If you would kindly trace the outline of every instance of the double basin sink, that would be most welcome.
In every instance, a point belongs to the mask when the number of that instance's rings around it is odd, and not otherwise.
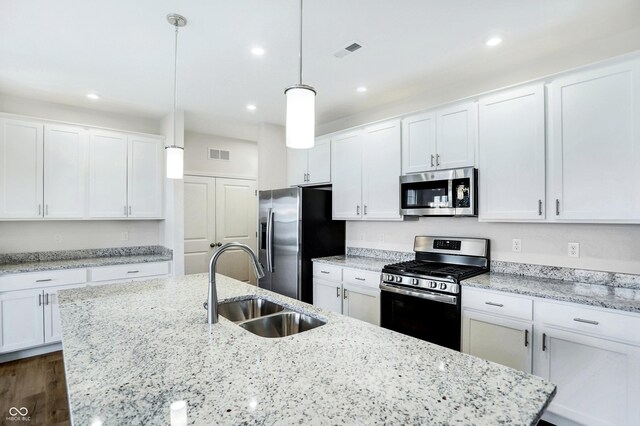
[[[218,307],[218,313],[248,331],[259,336],[267,338],[278,338],[296,334],[325,325],[326,321],[286,308],[282,305],[258,296],[245,299],[220,303]]]

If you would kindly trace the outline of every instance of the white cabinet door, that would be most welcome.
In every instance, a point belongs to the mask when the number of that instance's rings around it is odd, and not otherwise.
[[[36,346],[43,344],[43,293],[42,289],[11,291],[0,294],[0,352],[10,352]]]
[[[401,161],[400,120],[391,120],[364,128],[363,149],[363,183],[362,187],[363,201],[363,216],[364,220],[400,219],[400,190],[399,179],[401,171]]]
[[[477,105],[473,102],[465,102],[441,109],[436,112],[437,144],[436,165],[438,169],[445,169],[466,167],[470,167],[474,166],[475,160],[475,149],[477,138]]]
[[[462,352],[516,369],[528,373],[532,373],[532,324],[526,322],[511,320],[466,310],[463,312],[462,327]]]
[[[128,194],[129,218],[161,218],[163,213],[164,152],[162,141],[154,138],[129,135],[128,140]]]
[[[0,119],[0,219],[42,218],[43,212],[43,125],[35,122],[4,119]]]
[[[550,160],[549,169],[552,180],[551,205],[548,210],[551,217],[560,220],[616,221],[640,221],[640,215],[640,136],[640,59],[574,74],[554,81],[549,87],[550,147]]]
[[[480,202],[479,220],[545,220],[545,110],[544,85],[537,84],[506,91],[483,98],[479,101],[479,138]]]
[[[308,150],[308,167],[307,171],[308,175],[308,179],[307,183],[312,184],[331,183],[331,142],[330,138],[316,138],[314,147]]]
[[[427,112],[406,117],[402,121],[402,174],[421,172],[435,170],[436,150],[436,118],[434,112]]]
[[[287,181],[289,186],[297,186],[306,184],[308,150],[287,148]]]
[[[44,291],[44,344],[55,343],[61,341],[61,330],[60,315],[57,291],[67,289],[85,287],[87,284],[81,284],[79,285],[62,286],[45,288]]]
[[[341,283],[322,280],[317,278],[313,278],[313,305],[337,313],[342,313],[342,290]]]
[[[547,410],[552,413],[582,424],[597,425],[640,425],[640,348],[633,346],[548,327],[543,327],[536,331],[536,351],[534,363],[534,374],[547,379],[557,385],[557,393]]]
[[[44,192],[45,218],[54,219],[81,218],[85,217],[86,205],[87,134],[85,129],[73,126],[57,125],[45,125],[44,127]]]
[[[91,130],[89,138],[89,218],[104,218],[127,217],[127,134],[98,130]]]
[[[362,215],[362,130],[353,131],[334,136],[331,142],[332,146],[331,153],[332,199],[332,218],[339,220],[348,220],[361,219]]]
[[[348,316],[376,325],[380,325],[380,290],[362,286],[355,285],[350,283],[343,283],[343,313]]]

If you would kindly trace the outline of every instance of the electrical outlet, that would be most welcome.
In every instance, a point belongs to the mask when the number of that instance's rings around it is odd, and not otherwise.
[[[521,239],[513,239],[512,242],[512,251],[515,252],[521,252],[522,246],[522,244]]]
[[[124,241],[128,241],[129,239],[129,233],[125,231],[121,233],[121,239]]]
[[[579,243],[568,243],[568,256],[577,258],[580,256]]]
[[[54,234],[54,240],[56,243],[60,243],[62,241],[62,237],[61,234]]]

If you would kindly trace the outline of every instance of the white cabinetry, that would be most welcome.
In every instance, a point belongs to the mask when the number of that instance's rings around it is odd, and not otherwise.
[[[44,314],[42,306],[42,298],[43,294],[41,289],[30,289],[25,290],[0,293],[0,329],[1,335],[0,348],[0,352],[9,352],[36,346],[43,344],[43,322]]]
[[[332,140],[332,175],[333,219],[348,220],[400,220],[399,206],[400,147],[400,120],[391,120],[336,136]]]
[[[43,198],[43,124],[35,122],[0,118],[0,218],[29,219],[42,218]]]
[[[163,177],[164,151],[161,139],[134,135],[128,135],[128,217],[135,218],[161,218],[163,213]]]
[[[549,168],[552,190],[547,211],[549,217],[559,221],[583,221],[636,222],[640,220],[640,144],[640,59],[575,73],[552,82],[549,86],[549,145],[550,149]]]
[[[479,102],[479,140],[478,144],[480,177],[479,220],[525,220],[530,221],[545,220],[545,118],[544,87],[541,83],[506,91],[482,98]],[[513,178],[521,175],[526,172],[526,178]]]
[[[89,151],[89,216],[93,218],[120,218],[127,217],[128,211],[127,202],[127,159],[128,151],[126,134],[101,130],[91,130],[90,134]]]
[[[55,343],[61,341],[62,337],[61,332],[61,323],[58,299],[58,291],[61,290],[84,287],[86,284],[78,284],[76,285],[72,285],[52,287],[48,287],[43,290],[44,320],[44,344]]]
[[[318,277],[313,277],[313,304],[329,311],[338,313],[342,313],[342,285],[340,281],[335,282],[322,279]]]
[[[461,168],[474,166],[475,160],[475,150],[477,139],[477,105],[473,102],[461,102],[434,111],[408,116],[402,120],[403,131],[402,140],[402,174],[430,171],[440,169]]]
[[[287,150],[288,160],[287,158],[288,186],[327,184],[331,182],[331,140],[327,137],[320,137],[315,140],[314,147],[306,150],[292,149]]]

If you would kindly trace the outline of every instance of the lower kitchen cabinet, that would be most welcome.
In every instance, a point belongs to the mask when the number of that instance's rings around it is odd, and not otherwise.
[[[58,299],[58,291],[61,290],[84,287],[86,284],[78,284],[80,285],[62,286],[43,289],[44,324],[44,343],[46,344],[60,342],[62,338],[61,331],[61,323]]]
[[[380,290],[352,284],[348,283],[343,283],[342,294],[342,304],[343,314],[376,325],[380,325]]]
[[[9,352],[36,346],[43,344],[44,339],[43,335],[44,317],[42,302],[43,293],[42,289],[30,289],[28,290],[13,291],[0,294],[0,353]]]
[[[341,282],[332,282],[313,277],[313,301],[314,305],[333,312],[342,313],[342,286]]]

